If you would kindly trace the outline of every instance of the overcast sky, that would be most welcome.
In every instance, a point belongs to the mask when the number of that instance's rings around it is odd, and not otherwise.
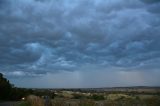
[[[0,0],[0,72],[4,74],[15,86],[22,87],[35,87],[46,88],[50,87],[59,88],[63,87],[67,88],[78,87],[102,87],[125,86],[160,86],[160,0]]]

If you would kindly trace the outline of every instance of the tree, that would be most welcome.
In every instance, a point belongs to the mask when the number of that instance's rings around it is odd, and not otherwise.
[[[0,100],[5,100],[9,99],[9,98],[11,94],[12,89],[12,85],[10,84],[9,80],[8,80],[5,78],[4,78],[2,73],[0,73]]]

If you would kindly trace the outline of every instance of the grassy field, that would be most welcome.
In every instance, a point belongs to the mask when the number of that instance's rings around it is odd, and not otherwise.
[[[157,93],[151,94],[153,93],[147,94],[149,93],[138,93],[140,92],[135,93],[125,92],[115,93],[109,92],[111,93],[106,92],[102,93],[102,92],[97,93],[83,92],[62,91],[59,91],[55,93],[55,95],[54,99],[48,99],[47,104],[44,98],[42,97],[32,95],[27,97],[25,101],[21,104],[18,106],[45,106],[46,103],[46,106],[160,106],[160,95]]]
[[[23,101],[16,106],[31,106],[27,101]]]

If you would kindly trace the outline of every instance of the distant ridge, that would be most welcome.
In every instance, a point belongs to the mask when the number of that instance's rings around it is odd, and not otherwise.
[[[112,90],[119,89],[160,89],[160,86],[127,86],[125,87],[104,87],[90,88],[25,88],[28,89],[36,89],[43,90],[41,89],[52,90],[102,90],[106,89],[107,91],[107,89],[111,90],[112,88]]]

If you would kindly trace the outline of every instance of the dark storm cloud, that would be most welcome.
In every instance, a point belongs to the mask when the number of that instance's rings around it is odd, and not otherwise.
[[[158,63],[160,63],[160,29],[160,14],[159,10],[160,5],[159,0],[127,0],[129,1],[121,0],[76,0],[72,1],[68,0],[52,0],[54,1],[46,0],[17,0],[13,1],[9,0],[0,0],[0,64],[2,72],[11,75],[27,75],[29,76],[42,75],[49,72],[72,71],[80,70],[80,67],[90,65],[95,65],[98,67],[103,67],[107,69],[110,67],[120,67],[126,69],[127,71],[132,69],[145,70],[147,65],[151,69],[159,69]]]
[[[150,3],[148,4],[152,3],[156,3],[160,2],[159,0],[140,0],[143,1],[145,3]]]

